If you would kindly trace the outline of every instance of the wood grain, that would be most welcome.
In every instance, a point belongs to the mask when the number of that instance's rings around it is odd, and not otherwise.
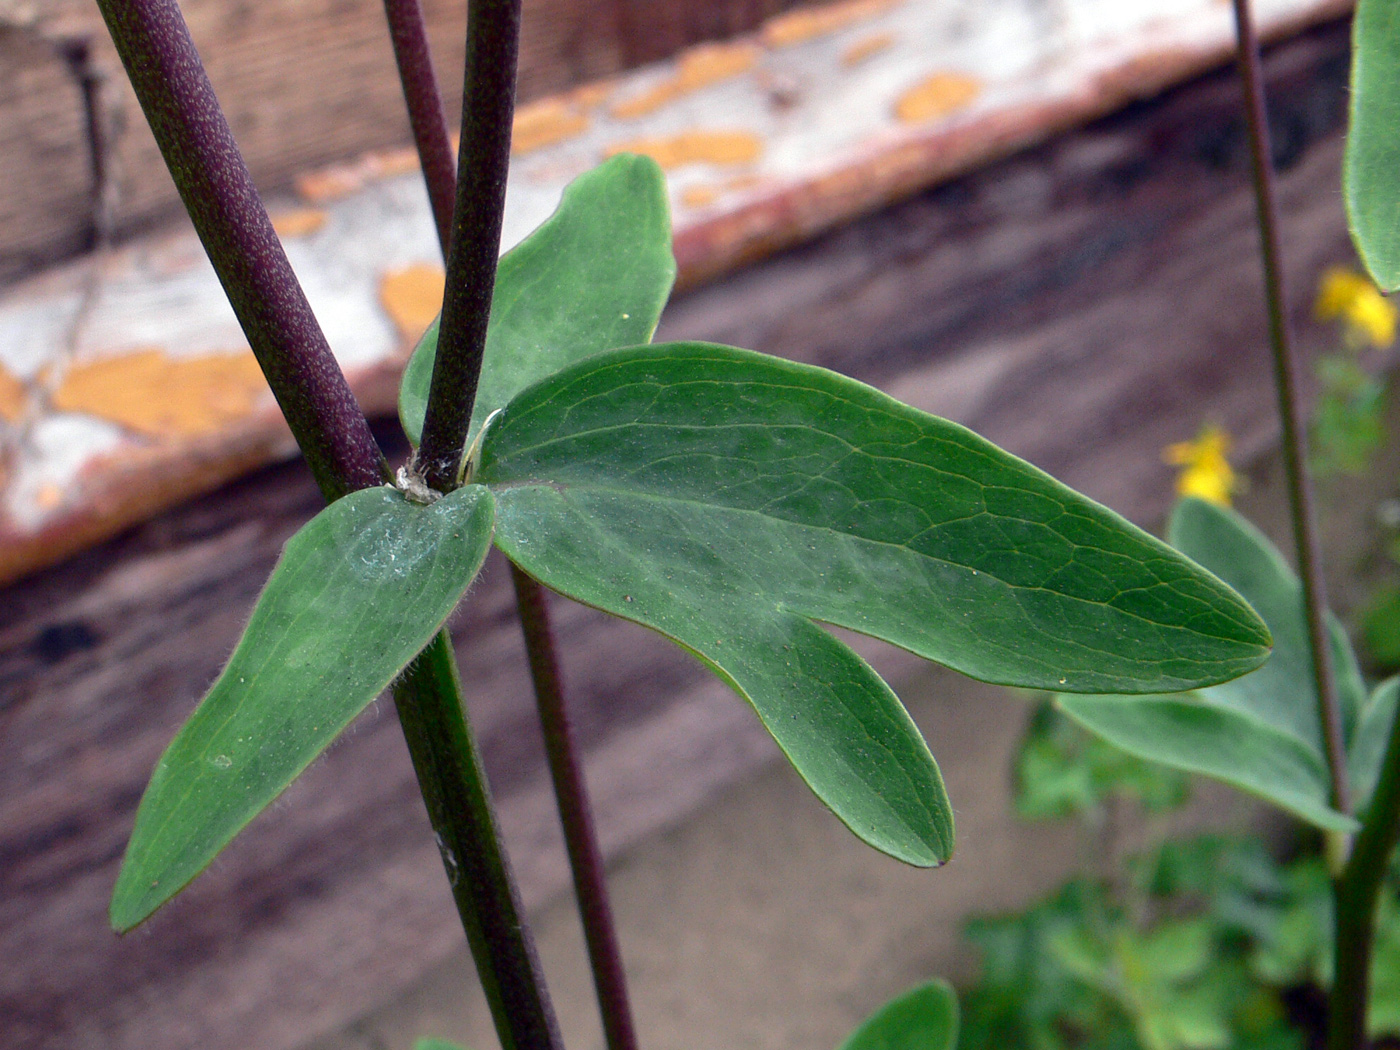
[[[288,188],[295,174],[372,150],[403,145],[410,140],[380,0],[190,0],[181,6],[241,147],[264,192]],[[7,31],[0,19],[0,173],[8,190],[0,196],[0,283],[83,249],[89,233],[89,153],[84,111],[71,74],[50,45],[57,37],[90,39],[96,66],[105,72],[114,118],[115,225],[119,233],[137,232],[178,215],[176,193],[93,5],[76,0],[38,0],[34,24]],[[701,41],[751,30],[769,15],[796,4],[792,0],[525,0],[518,93],[523,101],[613,74]],[[432,44],[454,123],[461,78],[466,5],[459,0],[423,0]]]
[[[81,251],[88,246],[91,220],[89,155],[83,146],[87,133],[82,97],[67,64],[46,43],[25,32],[0,30],[0,187],[0,273],[0,281],[51,259]]]
[[[181,897],[143,929],[117,940],[105,928],[105,903],[137,800],[153,760],[224,659],[282,542],[319,504],[303,468],[292,464],[262,471],[8,590],[0,614],[0,959],[0,1026],[7,1048],[288,1048],[361,1014],[451,952],[461,940],[390,706],[380,703]],[[1273,441],[1245,147],[1233,79],[1222,73],[902,204],[675,302],[659,336],[719,339],[837,367],[966,423],[1141,521],[1155,521],[1170,499],[1171,477],[1158,452],[1211,418],[1234,429],[1247,455]],[[687,813],[711,792],[772,756],[772,747],[745,708],[664,641],[562,601],[556,604],[566,670],[606,846],[613,852]],[[548,799],[505,572],[493,562],[455,622],[464,677],[527,900],[536,904],[564,886],[564,865]],[[1346,26],[1330,26],[1294,41],[1270,57],[1289,276],[1304,347],[1328,346],[1334,334],[1306,321],[1311,285],[1323,266],[1350,257],[1337,186],[1345,95]],[[877,666],[897,679],[912,672],[914,659],[866,646]]]

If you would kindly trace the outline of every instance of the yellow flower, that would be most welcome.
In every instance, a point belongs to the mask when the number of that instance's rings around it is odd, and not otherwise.
[[[1358,346],[1368,342],[1378,349],[1388,348],[1395,342],[1397,331],[1397,307],[1387,299],[1371,281],[1360,273],[1340,267],[1327,269],[1320,282],[1314,310],[1319,321],[1341,319],[1345,325],[1348,339]]]
[[[1169,445],[1163,452],[1164,462],[1182,468],[1178,476],[1176,488],[1179,495],[1196,497],[1226,507],[1231,506],[1231,496],[1239,487],[1239,482],[1227,459],[1227,455],[1231,442],[1229,435],[1219,427],[1205,426],[1194,440]]]

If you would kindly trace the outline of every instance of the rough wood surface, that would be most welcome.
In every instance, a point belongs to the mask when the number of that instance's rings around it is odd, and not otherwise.
[[[1049,136],[1054,130],[1091,119],[1223,60],[1234,46],[1229,10],[1212,0],[844,0],[776,15],[750,36],[688,49],[671,59],[518,110],[503,240],[511,246],[548,216],[570,179],[618,151],[650,153],[667,169],[679,287],[689,288]],[[189,230],[174,230],[93,254],[0,292],[0,583],[47,565],[146,516],[291,450],[288,435],[202,250]],[[443,270],[415,154],[400,148],[298,176],[299,203],[279,202],[272,219],[340,363],[367,412],[388,411],[403,358],[441,305]],[[1348,0],[1256,0],[1261,32],[1286,35],[1347,7]]]
[[[190,889],[146,927],[118,940],[105,929],[105,904],[136,803],[152,762],[227,654],[281,543],[319,504],[301,465],[266,469],[8,590],[0,613],[0,1005],[0,1030],[7,1048],[288,1048],[362,1012],[454,949],[460,938],[390,706],[378,704]],[[1232,79],[1219,74],[881,213],[675,302],[660,335],[720,339],[838,367],[972,426],[1139,520],[1154,521],[1170,498],[1171,477],[1158,452],[1211,418],[1232,427],[1246,455],[1273,440],[1244,138]],[[772,748],[746,708],[660,639],[563,602],[557,603],[567,674],[606,844],[612,852],[684,814],[718,786],[771,757]],[[1323,266],[1350,257],[1337,188],[1347,28],[1333,25],[1292,42],[1270,58],[1289,276],[1304,343],[1329,346],[1335,334],[1306,321],[1312,285]],[[463,673],[528,900],[539,903],[564,883],[505,574],[493,564],[456,621]],[[876,665],[897,678],[910,672],[913,659],[868,646]]]
[[[191,0],[182,6],[241,147],[264,190],[286,188],[297,172],[408,141],[408,131],[380,0]],[[178,207],[175,192],[91,0],[40,0],[0,6],[0,177],[0,283],[81,249],[89,236],[89,143],[82,100],[67,63],[54,53],[54,40],[89,39],[94,67],[106,74],[115,125],[116,228],[132,231],[173,215]],[[747,31],[796,0],[526,0],[523,12],[520,97],[530,99],[660,58],[700,41]],[[463,0],[424,0],[440,76],[446,85],[460,84],[465,13]]]

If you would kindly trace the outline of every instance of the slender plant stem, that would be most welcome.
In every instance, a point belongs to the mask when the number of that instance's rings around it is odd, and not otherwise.
[[[410,666],[394,687],[395,702],[455,900],[475,958],[491,960],[491,965],[478,968],[503,1050],[562,1050],[562,1043],[515,887],[475,742],[466,720],[450,638],[444,630]]]
[[[520,0],[469,0],[462,127],[444,301],[437,350],[417,464],[428,485],[444,493],[456,485],[456,475],[473,407],[480,373],[499,250],[512,127],[520,21]]]
[[[448,255],[455,194],[456,171],[442,99],[433,66],[426,27],[420,0],[385,0],[385,11],[411,126],[444,256]]]
[[[636,1050],[637,1040],[626,988],[625,974],[608,896],[601,849],[597,839],[581,761],[563,695],[562,680],[544,587],[513,564],[512,578],[556,796],[559,809],[606,1039],[610,1050]],[[439,232],[449,230],[455,193],[445,119],[438,105],[439,133],[414,134]],[[400,58],[401,79],[410,112],[431,112],[431,101],[441,97],[430,65],[416,67],[421,75],[409,76]],[[392,18],[417,19],[418,27],[407,25],[393,31],[409,39],[426,40],[421,11],[415,1],[386,0]],[[444,256],[449,247],[443,240]]]
[[[564,699],[544,587],[512,563],[512,573],[550,769],[560,814],[608,1050],[636,1050],[638,1043],[629,1002],[624,968],[608,894],[602,854],[597,838],[579,751]]]
[[[1371,957],[1377,898],[1390,856],[1400,833],[1400,717],[1392,725],[1375,793],[1349,859],[1336,888],[1336,935],[1334,951],[1334,981],[1328,1018],[1327,1050],[1358,1050],[1365,1045]]]
[[[1317,542],[1311,485],[1307,467],[1306,429],[1298,391],[1299,366],[1288,322],[1278,231],[1277,208],[1259,45],[1247,0],[1233,0],[1238,42],[1238,63],[1244,87],[1265,284],[1270,339],[1293,530],[1311,651],[1318,712],[1331,783],[1331,800],[1334,808],[1347,814],[1351,808],[1343,743],[1341,715],[1336,694],[1325,611],[1327,602]]]
[[[99,0],[100,7],[183,201],[271,387],[327,501],[382,482],[386,473],[382,456],[286,258],[227,124],[175,0]],[[400,714],[453,890],[507,1049],[558,1050],[562,1046],[528,935],[519,920],[520,909],[464,713],[447,635],[443,632],[410,667],[395,692]]]
[[[98,4],[184,204],[244,332],[322,493],[331,501],[353,490],[385,481],[384,459],[285,255],[213,91],[176,0],[99,0]]]

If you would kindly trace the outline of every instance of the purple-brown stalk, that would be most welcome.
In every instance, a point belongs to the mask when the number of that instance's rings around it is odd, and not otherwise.
[[[637,1050],[637,1040],[627,992],[624,968],[608,896],[602,854],[596,834],[581,760],[566,707],[545,588],[513,565],[512,576],[555,792],[558,803],[605,1035],[610,1050]],[[417,0],[384,0],[416,142],[444,255],[449,251],[448,237],[455,197],[450,145],[438,87],[427,48],[422,12]],[[420,127],[420,114],[437,114],[438,128]]]

